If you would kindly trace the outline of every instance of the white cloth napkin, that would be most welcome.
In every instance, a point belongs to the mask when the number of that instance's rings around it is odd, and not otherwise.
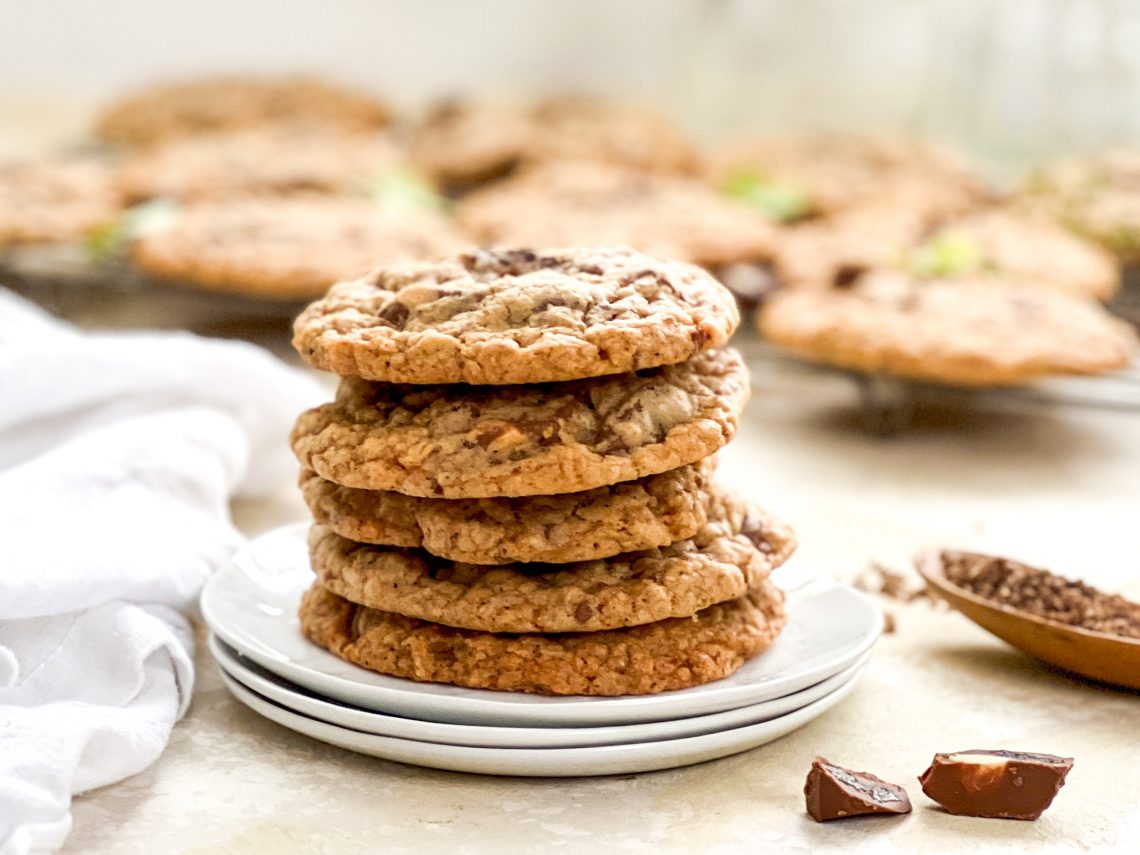
[[[296,472],[285,442],[295,414],[325,396],[317,382],[249,344],[206,340],[182,333],[85,334],[52,319],[0,287],[0,854],[12,855],[56,849],[71,831],[70,796],[135,774],[157,759],[189,701],[193,682],[193,637],[187,620],[204,580],[242,541],[229,519],[228,500],[235,494],[254,495],[282,487]]]

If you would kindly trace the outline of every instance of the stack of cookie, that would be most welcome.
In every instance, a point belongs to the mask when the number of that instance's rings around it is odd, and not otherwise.
[[[738,354],[722,347],[739,322],[732,296],[708,274],[689,264],[662,261],[625,248],[474,252],[436,263],[393,266],[336,287],[297,319],[294,344],[308,363],[343,376],[334,401],[300,415],[291,444],[303,467],[301,486],[314,517],[309,549],[316,580],[301,602],[301,629],[310,640],[350,662],[390,675],[478,688],[551,694],[624,695],[679,689],[723,678],[771,644],[785,622],[783,598],[767,577],[795,548],[791,532],[765,513],[715,486],[713,455],[732,438],[748,394],[747,372]]]

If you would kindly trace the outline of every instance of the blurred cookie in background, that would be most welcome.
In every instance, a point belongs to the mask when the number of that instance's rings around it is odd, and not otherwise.
[[[863,275],[845,287],[826,290],[786,290],[774,296],[761,308],[757,323],[766,340],[805,359],[863,373],[880,374],[958,386],[1012,386],[1047,376],[1101,374],[1127,366],[1138,344],[1133,331],[1094,301],[1010,280],[1002,283],[976,277],[927,281],[898,271],[880,271]]]
[[[508,103],[455,101],[444,103],[433,109],[413,133],[410,156],[414,164],[436,179],[447,192],[460,193],[510,173],[523,164],[560,159],[589,160],[666,173],[692,172],[698,157],[690,141],[665,118],[642,108],[577,97],[559,97],[528,103]]]
[[[59,156],[0,163],[0,245],[81,242],[91,232],[116,217],[124,206],[116,181],[116,168],[108,161],[98,158]]]
[[[262,193],[324,192],[329,193],[361,192],[378,178],[399,167],[402,161],[398,146],[383,133],[337,133],[312,125],[275,125],[268,127],[216,132],[175,140],[142,153],[125,162],[120,179],[123,196],[134,202],[160,197],[180,199],[214,198]]]
[[[129,251],[130,262],[153,277],[202,288],[276,300],[308,300],[322,295],[332,283],[364,274],[377,264],[433,259],[462,249],[466,244],[445,216],[436,211],[384,206],[364,199],[314,196],[293,198],[254,198],[195,202],[174,209],[164,228],[154,229],[132,241]]]
[[[651,255],[699,264],[716,273],[733,265],[765,265],[772,256],[778,231],[763,215],[722,196],[697,179],[593,162],[561,161],[532,165],[509,178],[470,194],[455,205],[457,223],[479,244],[505,246],[628,245]]]
[[[983,208],[953,217],[927,217],[904,205],[882,205],[850,210],[787,230],[777,248],[775,266],[782,284],[789,287],[841,288],[863,273],[880,268],[893,268],[926,277],[972,277],[980,281],[1003,282],[1006,278],[1104,301],[1114,296],[1120,285],[1120,268],[1114,259],[1097,245],[1071,234],[1044,218],[1001,208]]]
[[[775,221],[789,223],[814,217],[831,215],[857,206],[894,204],[908,207],[916,214],[952,214],[967,210],[990,198],[989,187],[968,165],[953,154],[920,141],[897,137],[823,133],[761,137],[736,141],[709,153],[705,164],[707,179],[722,192],[750,205]]]
[[[1090,157],[1065,159],[1046,166],[1031,176],[1020,193],[1020,202],[1027,207],[1048,213],[1074,231],[1100,243],[1128,265],[1140,265],[1140,150],[1114,149]]]
[[[95,130],[97,137],[112,144],[128,146],[145,146],[178,138],[209,132],[261,126],[279,122],[301,122],[343,131],[363,131],[382,127],[390,123],[393,116],[387,107],[372,97],[329,82],[306,77],[266,78],[230,76],[156,85],[111,103],[97,119]]]

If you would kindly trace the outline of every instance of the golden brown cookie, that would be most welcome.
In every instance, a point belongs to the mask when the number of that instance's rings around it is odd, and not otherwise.
[[[696,166],[695,150],[678,130],[661,117],[641,109],[580,98],[555,98],[529,104],[447,103],[432,111],[414,134],[410,154],[412,161],[447,188],[460,191],[506,174],[522,164],[565,159],[598,161],[660,172],[689,172]]]
[[[764,216],[720,194],[698,179],[674,175],[665,175],[608,164],[562,161],[542,164],[520,171],[517,175],[468,195],[456,207],[457,222],[478,244],[486,246],[573,246],[628,245],[650,254],[709,266],[770,259],[776,240],[775,228]]]
[[[357,665],[389,675],[421,681],[449,683],[466,687],[554,695],[610,696],[654,693],[691,687],[727,677],[747,661],[770,646],[786,622],[782,593],[767,581],[756,593],[705,609],[691,617],[596,633],[503,635],[458,629],[357,606],[315,585],[303,597],[300,609],[301,630],[310,641]]]
[[[355,604],[462,628],[494,632],[568,632],[595,631],[649,623],[673,617],[687,617],[712,604],[742,596],[758,587],[773,569],[771,556],[787,554],[795,545],[789,530],[757,508],[729,495],[713,505],[709,519],[692,538],[657,548],[569,564],[534,564],[476,565],[437,558],[423,551],[362,544],[345,539],[324,526],[313,526],[310,537],[310,559],[320,585]],[[721,510],[735,504],[733,514]]]
[[[559,563],[590,560],[669,544],[693,536],[707,520],[709,478],[714,468],[712,457],[702,462],[644,478],[581,492],[550,496],[456,500],[421,498],[384,490],[363,490],[340,486],[308,470],[301,473],[301,488],[315,521],[351,541],[399,547],[420,547],[439,557],[475,564],[522,562]]]
[[[109,105],[97,121],[96,132],[103,140],[118,144],[137,146],[218,130],[261,126],[278,122],[301,122],[323,125],[333,130],[352,131],[368,130],[388,124],[391,117],[388,108],[369,97],[325,81],[301,77],[274,79],[235,77],[218,77],[189,82],[161,84],[139,92]]]
[[[707,349],[724,344],[740,320],[731,294],[707,273],[689,264],[658,260],[626,248],[577,248],[539,252],[524,250],[473,251],[437,263],[384,266],[365,279],[339,284],[300,315],[294,326],[294,346],[310,365],[346,376],[401,383],[517,384],[567,380],[618,373],[680,362]]]
[[[80,157],[54,157],[37,160],[14,161],[0,164],[0,245],[81,241],[94,230],[115,219],[123,205],[115,180],[115,168],[106,161]]]
[[[1103,300],[1110,298],[1119,288],[1120,274],[1116,261],[1098,246],[1071,234],[1044,219],[1000,208],[987,208],[952,217],[928,217],[901,206],[882,206],[854,209],[788,230],[776,251],[776,266],[781,282],[787,286],[829,288],[877,268],[893,268],[931,277],[969,276],[981,280],[990,277],[999,284],[1009,279]]]
[[[464,244],[447,219],[431,211],[391,211],[363,199],[313,196],[288,198],[250,198],[191,203],[179,208],[169,228],[143,235],[132,243],[129,255],[133,264],[155,277],[208,289],[282,300],[306,300],[324,294],[332,283],[366,272],[380,262],[430,260],[453,253]]]
[[[121,192],[133,202],[162,196],[184,200],[242,197],[252,194],[331,193],[367,190],[370,183],[400,167],[400,154],[394,142],[383,134],[343,134],[315,127],[278,125],[204,134],[177,140],[140,154],[127,161],[120,174]]]
[[[1029,209],[1045,213],[1057,219],[1071,229],[1105,246],[1126,263],[1133,264],[1140,261],[1140,149],[1112,149],[1090,157],[1065,159],[1049,165],[1030,177],[1020,195],[1020,202]]]
[[[725,192],[764,211],[774,219],[787,222],[815,215],[828,215],[861,205],[902,205],[917,213],[953,214],[963,212],[987,200],[991,194],[982,180],[954,155],[918,141],[892,137],[833,134],[804,134],[756,138],[729,144],[709,156],[706,169],[709,180]]]
[[[1104,373],[1127,365],[1135,349],[1136,337],[1129,328],[1091,300],[1015,283],[1000,285],[989,279],[919,280],[900,273],[881,272],[865,276],[843,289],[783,291],[764,305],[758,318],[761,331],[768,340],[808,359],[855,370],[965,386],[1012,385],[1051,375]]]
[[[409,495],[450,499],[547,495],[577,492],[655,474],[695,462],[714,453],[732,438],[748,393],[748,374],[740,356],[729,349],[703,353],[678,365],[568,383],[503,387],[411,387],[343,378],[335,401],[302,413],[293,430],[290,443],[300,463],[328,480],[352,488],[399,491]]]

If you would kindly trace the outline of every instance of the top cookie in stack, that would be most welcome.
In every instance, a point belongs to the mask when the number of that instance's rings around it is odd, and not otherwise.
[[[344,375],[334,401],[300,415],[292,445],[303,467],[302,489],[316,520],[309,545],[317,581],[301,605],[302,629],[310,639],[349,661],[392,675],[474,687],[556,694],[635,694],[681,688],[724,677],[772,642],[784,622],[782,597],[766,577],[795,548],[791,532],[759,510],[722,491],[712,481],[712,455],[733,437],[748,391],[747,373],[737,353],[721,348],[739,323],[733,297],[711,277],[692,265],[658,260],[624,248],[478,251],[434,263],[384,267],[363,280],[338,285],[297,319],[295,345],[309,363]]]

